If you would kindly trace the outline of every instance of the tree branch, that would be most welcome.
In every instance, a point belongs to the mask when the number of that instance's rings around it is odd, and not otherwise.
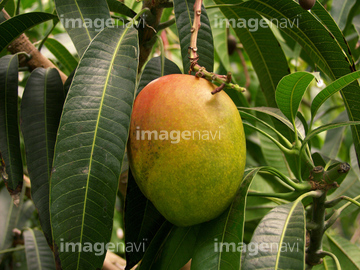
[[[8,51],[14,54],[21,52],[24,52],[32,56],[29,60],[24,56],[19,56],[19,61],[20,65],[24,66],[28,66],[31,71],[39,67],[48,68],[53,68],[57,69],[64,84],[65,80],[66,82],[67,77],[64,73],[53,64],[50,60],[40,53],[34,45],[30,41],[27,36],[23,33],[7,47]],[[7,20],[11,18],[7,12],[3,8],[2,11],[5,19]]]

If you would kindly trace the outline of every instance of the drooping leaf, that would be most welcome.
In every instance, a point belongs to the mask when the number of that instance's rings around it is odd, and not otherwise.
[[[250,108],[242,107],[237,108],[240,110],[251,110],[267,114],[273,117],[278,120],[284,124],[290,129],[294,131],[293,125],[291,123],[280,110],[281,109],[276,108],[266,107],[254,107]],[[295,122],[296,128],[301,139],[305,137],[305,131],[304,126],[303,126],[301,121],[296,116]]]
[[[189,54],[188,52],[190,44],[191,29],[193,25],[194,16],[194,12],[193,8],[194,6],[195,0],[174,0],[174,9],[176,21],[176,26],[178,30],[179,40],[180,38],[181,53],[183,61],[183,67],[184,73],[187,73],[190,67]],[[204,6],[202,6],[201,15],[201,26],[198,33],[197,44],[197,52],[199,56],[198,64],[205,67],[207,71],[213,72],[214,58],[214,54],[213,39],[209,20]]]
[[[78,62],[72,54],[67,50],[65,46],[55,39],[51,38],[47,38],[45,42],[45,45],[49,50],[59,61],[68,71],[68,73],[72,72],[77,66]]]
[[[52,245],[52,241],[49,208],[49,186],[57,131],[65,97],[61,77],[56,69],[48,69],[38,68],[33,71],[28,79],[23,95],[21,106],[21,127],[24,139],[26,150],[27,167],[31,182],[31,195],[39,214],[39,218],[41,226],[49,245]]]
[[[360,78],[360,71],[356,71],[356,72],[351,73],[340,78],[334,81],[318,93],[312,101],[311,108],[311,114],[313,120],[318,110],[324,102],[334,94],[354,81]]]
[[[0,189],[0,216],[2,217],[0,220],[0,251],[5,249],[10,248],[13,242],[13,229],[17,227],[21,212],[25,190],[25,185],[24,185],[20,194],[19,199],[19,206],[17,207],[13,204],[12,199],[5,188]],[[4,254],[0,254],[0,264],[2,259],[3,255]]]
[[[330,13],[336,22],[338,26],[341,30],[344,30],[348,17],[349,14],[351,9],[356,2],[356,0],[346,0],[344,1],[334,1],[332,4]]]
[[[123,3],[117,0],[107,0],[107,3],[111,12],[115,12],[133,18],[136,14],[137,13]]]
[[[169,59],[165,58],[165,61],[164,74],[161,74],[161,57],[154,57],[148,61],[142,73],[140,81],[138,87],[137,94],[149,83],[153,80],[154,80],[162,76],[172,74],[181,74],[181,72],[177,65]]]
[[[136,183],[130,169],[129,171],[125,205],[125,239],[126,243],[134,244],[138,246],[142,244],[147,245],[151,242],[158,230],[165,221],[165,219],[158,211],[155,207],[142,193]],[[126,254],[126,260],[127,262],[126,269],[132,269],[142,258],[145,252],[144,248],[136,250],[129,250]]]
[[[5,171],[3,171],[1,176],[5,183],[9,192],[13,197],[15,205],[18,202],[18,196],[22,189],[23,177],[23,167],[20,149],[20,144],[18,124],[18,55],[8,55],[0,58],[0,150],[5,166]]]
[[[0,24],[0,33],[2,33],[0,36],[0,52],[6,48],[10,43],[27,30],[39,24],[49,20],[58,18],[54,15],[49,13],[39,12],[28,12],[30,13],[21,14],[17,16],[11,18],[7,20]]]
[[[259,172],[260,168],[255,168],[245,172],[245,176],[242,182],[236,197],[228,209],[217,218],[201,225],[192,261],[191,269],[195,270],[210,269],[240,269],[241,265],[240,265],[242,253],[239,248],[238,244],[243,242],[245,218],[246,198],[249,186],[257,173]]]
[[[55,270],[55,263],[54,256],[52,252],[47,243],[46,239],[41,231],[34,229],[29,228],[23,231],[24,238],[24,242],[26,255],[26,261],[28,270],[37,270],[41,269],[46,270]]]
[[[289,74],[289,69],[285,55],[273,33],[269,27],[244,27],[242,23],[251,21],[258,22],[264,19],[254,10],[251,11],[244,9],[240,6],[231,6],[227,7],[226,5],[219,8],[229,21],[230,25],[234,30],[250,59],[259,79],[261,87],[264,92],[268,106],[272,107],[276,107],[275,96],[276,87],[281,78]],[[241,1],[215,0],[213,1],[217,4],[236,4]],[[225,21],[219,21],[218,28],[226,28]]]
[[[305,92],[310,83],[314,79],[314,75],[310,73],[306,72],[297,72],[288,75],[282,78],[279,83],[276,90],[276,101],[279,108],[282,112],[290,121],[295,126],[295,119],[300,103]]]
[[[267,0],[257,0],[253,1],[246,1],[240,6],[248,11],[255,11],[269,19],[273,18],[279,20],[285,19],[292,21],[300,17],[297,23],[292,24],[291,27],[286,27],[280,28],[301,45],[303,49],[324,73],[328,75],[333,80],[334,80],[356,70],[350,58],[346,48],[346,41],[340,39],[341,35],[334,25],[331,20],[326,20],[329,16],[324,15],[324,11],[321,11],[322,20],[318,20],[312,13],[304,10],[294,1],[281,0],[277,1]],[[360,120],[359,99],[360,101],[360,88],[358,82],[353,82],[340,91],[342,95],[349,116],[349,120],[354,121]],[[360,126],[354,126],[352,129],[353,138],[358,157],[360,153]],[[321,5],[317,0],[314,9],[320,10],[319,5]],[[330,28],[322,23],[330,21]],[[336,32],[331,33],[329,29]]]
[[[297,201],[294,202],[278,206],[271,210],[260,222],[255,231],[251,240],[253,247],[252,249],[248,248],[246,254],[243,266],[246,269],[299,269],[303,270],[305,266],[305,213],[304,208],[301,202]]]
[[[343,126],[342,128],[329,130],[326,134],[324,144],[321,150],[322,154],[332,159],[336,159],[339,150],[343,139],[344,137],[344,133],[346,126]],[[347,115],[345,111],[343,111],[333,122],[333,123],[349,121]]]
[[[91,41],[98,33],[108,25],[112,25],[109,9],[106,0],[93,0],[90,2],[87,0],[55,0],[55,4],[57,13],[63,26],[69,35],[73,42],[80,58]]]
[[[359,125],[360,125],[360,121],[345,121],[347,122],[332,123],[321,126],[309,132],[302,142],[302,147],[304,147],[308,141],[318,134],[325,131],[332,129],[346,126]]]
[[[175,225],[174,225],[167,221],[165,221],[160,227],[157,231],[154,237],[151,241],[146,250],[144,257],[145,258],[141,261],[139,269],[143,270],[148,268],[151,267],[152,262],[158,253],[163,244],[166,240],[171,230],[175,228]],[[144,264],[144,267],[142,267],[142,264]]]
[[[0,3],[0,12],[2,10],[8,1],[9,0],[2,0]]]
[[[339,235],[332,235],[328,233],[326,235],[328,239],[329,246],[332,253],[337,256],[343,269],[355,270],[360,269],[360,248],[356,245],[352,243],[348,240]]]
[[[110,240],[113,223],[114,206],[121,169],[129,130],[130,118],[136,87],[136,80],[138,64],[138,43],[137,30],[130,28],[106,28],[93,40],[83,56],[77,69],[63,109],[55,150],[54,161],[50,185],[50,213],[54,244],[58,249],[61,241],[79,243],[83,246],[86,241],[92,245],[96,243],[106,243]],[[62,269],[94,269],[102,267],[105,253],[95,256],[94,252],[59,252]]]
[[[164,238],[160,248],[157,251],[155,255],[151,252],[146,252],[144,257],[140,265],[140,270],[148,269],[150,270],[179,269],[185,265],[191,258],[195,245],[197,236],[199,232],[200,226],[196,225],[197,226],[185,227],[179,227],[173,226],[167,236]]]

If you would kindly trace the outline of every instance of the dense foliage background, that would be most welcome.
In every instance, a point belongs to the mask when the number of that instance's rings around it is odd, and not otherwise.
[[[229,208],[217,219],[191,227],[177,227],[166,221],[140,192],[129,170],[125,149],[133,101],[137,93],[150,81],[163,75],[189,72],[190,64],[188,51],[194,15],[194,0],[119,1],[115,0],[1,0],[0,5],[0,133],[1,172],[0,197],[0,269],[121,269],[120,265],[145,269],[280,269],[360,269],[360,176],[359,165],[360,143],[360,102],[359,71],[360,2],[355,0],[343,1],[317,1],[311,11],[304,10],[293,0],[261,0],[239,1],[204,0],[197,43],[199,58],[198,64],[210,72],[224,75],[231,71],[233,83],[248,88],[244,94],[229,88],[224,89],[238,107],[245,126],[247,149],[246,171],[239,193]],[[65,243],[81,243],[81,248],[73,252],[64,250]],[[279,248],[258,251],[260,244],[277,244]],[[112,252],[105,252],[106,243]]]

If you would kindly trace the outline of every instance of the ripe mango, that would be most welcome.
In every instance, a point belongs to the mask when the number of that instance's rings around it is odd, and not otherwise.
[[[236,106],[226,93],[222,91],[214,95],[210,93],[217,87],[205,79],[189,75],[178,74],[164,76],[149,83],[139,94],[135,100],[132,113],[128,145],[128,153],[130,166],[136,182],[143,193],[166,219],[178,226],[190,226],[210,220],[220,215],[231,203],[242,181],[246,159],[246,146],[244,132],[241,118]]]

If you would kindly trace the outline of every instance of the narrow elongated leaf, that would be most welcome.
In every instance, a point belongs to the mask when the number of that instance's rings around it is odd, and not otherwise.
[[[296,201],[294,202],[278,206],[271,210],[262,220],[256,229],[251,240],[251,244],[257,248],[249,249],[248,248],[243,265],[244,269],[300,269],[305,269],[305,213],[304,208],[301,202]]]
[[[360,121],[345,121],[347,122],[333,123],[327,124],[315,129],[308,133],[302,143],[302,147],[304,147],[308,141],[318,134],[325,131],[332,129],[346,126],[359,125],[360,125]]]
[[[129,171],[125,205],[125,239],[126,243],[134,244],[138,246],[143,245],[148,245],[152,240],[158,230],[165,221],[165,218],[159,213],[155,207],[142,193],[136,183],[130,169]],[[142,249],[126,251],[126,260],[127,262],[126,269],[131,269],[141,260],[146,250],[143,247]]]
[[[343,269],[354,270],[360,269],[360,248],[346,239],[339,235],[334,235],[326,234],[331,252],[335,255],[336,255],[340,262],[341,266]]]
[[[193,7],[194,7],[195,0],[174,0],[174,9],[176,21],[176,25],[180,41],[181,51],[183,62],[183,67],[184,73],[187,73],[190,67],[190,64],[188,51],[190,44],[191,29],[193,25],[194,13]],[[201,16],[201,26],[198,33],[197,44],[197,52],[199,56],[199,60],[198,62],[200,66],[204,66],[206,70],[212,72],[213,70],[214,58],[214,54],[213,39],[209,20],[205,9],[202,5]]]
[[[360,71],[356,71],[356,72],[351,73],[340,78],[334,81],[318,93],[313,100],[311,106],[311,115],[312,119],[314,118],[318,110],[324,102],[334,94],[354,81],[360,78]]]
[[[31,196],[39,213],[39,220],[49,245],[52,245],[52,241],[49,208],[49,186],[57,131],[65,97],[61,77],[56,69],[48,69],[38,68],[33,71],[28,79],[24,92],[21,105],[21,126],[23,134],[26,151],[27,167],[31,182]]]
[[[0,52],[3,50],[14,40],[21,34],[27,30],[39,24],[49,20],[58,18],[54,15],[49,13],[39,12],[30,12],[13,17],[7,20],[0,24]]]
[[[230,63],[228,51],[227,37],[228,33],[227,34],[228,30],[226,27],[219,27],[219,22],[223,22],[225,19],[224,15],[220,12],[219,8],[212,8],[207,10],[208,15],[210,22],[213,38],[214,36],[214,47],[217,54],[218,55],[220,60],[224,67],[227,71],[230,71]],[[207,6],[214,5],[214,1],[212,0],[204,0],[204,5]]]
[[[137,94],[149,83],[153,80],[154,80],[162,76],[172,74],[181,74],[181,71],[175,63],[170,60],[166,58],[165,59],[164,74],[161,73],[162,68],[161,65],[161,57],[154,57],[148,61],[142,73],[137,92]]]
[[[136,14],[136,12],[131,9],[123,3],[117,0],[107,0],[107,3],[111,12],[115,12],[133,18]]]
[[[150,244],[146,250],[144,257],[140,264],[140,268],[141,270],[148,269],[152,264],[152,262],[156,256],[157,256],[158,252],[163,245],[169,235],[171,231],[176,226],[167,221],[165,221],[158,230],[155,235]],[[144,264],[144,267],[142,267],[142,264]]]
[[[237,195],[229,208],[221,215],[217,218],[201,225],[192,261],[191,269],[195,270],[212,269],[219,269],[223,270],[230,269],[242,269],[240,264],[241,262],[242,251],[239,243],[243,243],[245,216],[246,200],[248,189],[250,186],[252,181],[261,168],[255,168],[245,172],[245,176],[242,182]]]
[[[76,72],[67,97],[62,116],[56,144],[53,168],[50,185],[50,212],[53,236],[56,247],[60,248],[60,241],[76,243],[83,247],[84,243],[89,243],[93,246],[97,243],[106,244],[110,239],[113,222],[114,207],[119,179],[129,130],[130,118],[135,93],[138,62],[138,49],[137,30],[130,28],[106,28],[94,39],[81,60]],[[67,252],[59,250],[62,269],[94,269],[101,268],[106,252],[95,257],[93,252],[82,252],[78,249],[73,252]]]
[[[20,194],[19,199],[19,206],[17,207],[14,205],[10,196],[5,188],[0,189],[0,217],[1,215],[0,224],[0,251],[11,247],[13,240],[13,229],[16,228],[19,220],[22,208],[23,198],[25,191],[25,185],[24,185]],[[0,264],[2,259],[3,255],[4,254],[0,254]]]
[[[67,50],[65,46],[63,46],[60,42],[55,39],[51,38],[47,38],[45,42],[45,45],[49,50],[69,72],[71,72],[77,67],[78,63],[78,62],[72,54]]]
[[[23,229],[36,210],[35,206],[32,200],[26,200],[23,204],[21,210],[21,211],[17,224],[17,228],[19,229]]]
[[[307,72],[298,72],[285,76],[279,83],[276,90],[276,101],[279,108],[288,119],[293,123],[295,128],[295,119],[300,103],[305,92],[310,83],[314,79],[314,75]]]
[[[356,2],[356,0],[346,0],[344,1],[334,1],[334,2],[331,7],[331,11],[330,13],[336,22],[338,26],[341,30],[344,30],[348,17],[349,14],[351,9]]]
[[[336,40],[337,44],[341,47],[343,51],[347,56],[347,61],[353,65],[354,65],[354,60],[352,55],[351,50],[343,33],[339,28],[339,26],[335,21],[328,11],[320,2],[316,2],[314,7],[310,11],[316,15],[316,16],[326,28],[330,30],[331,33]]]
[[[326,134],[324,144],[321,150],[323,155],[330,158],[335,160],[337,156],[339,150],[342,144],[342,140],[343,140],[345,134],[344,133],[346,126],[342,127],[343,128],[329,130]],[[338,116],[333,122],[333,123],[349,121],[345,110],[338,115]]]
[[[54,256],[52,252],[47,243],[46,239],[41,231],[35,230],[29,228],[23,231],[25,245],[26,259],[28,270],[40,270],[38,269],[47,270],[55,270],[55,263]]]
[[[276,107],[275,96],[276,87],[281,78],[289,74],[289,69],[285,55],[273,33],[269,27],[251,27],[250,22],[259,22],[263,19],[255,10],[251,11],[244,9],[240,6],[232,6],[228,7],[220,7],[220,9],[228,20],[230,25],[234,30],[249,57],[259,79],[261,87],[264,92],[268,106],[272,107]],[[239,3],[241,1],[215,0],[213,1],[217,4]],[[225,21],[219,21],[219,27],[221,28],[226,27]],[[249,22],[247,27],[244,26],[244,22]]]
[[[2,177],[9,192],[13,197],[15,205],[18,202],[17,195],[21,192],[23,180],[23,168],[20,147],[18,123],[18,55],[8,55],[0,58],[0,152],[5,164],[5,171],[3,171],[1,177]]]
[[[293,131],[294,131],[293,125],[291,123],[280,110],[280,109],[268,107],[254,107],[250,108],[242,107],[238,107],[239,110],[252,110],[257,112],[261,112],[269,115],[275,118],[284,124]],[[296,118],[295,123],[297,130],[299,133],[300,138],[304,138],[305,136],[305,130],[300,119]]]
[[[2,0],[0,3],[0,12],[2,10],[8,1],[9,0]]]
[[[93,0],[90,2],[87,0],[55,0],[56,10],[62,24],[72,40],[80,57],[82,56],[85,50],[91,41],[104,27],[112,25],[109,9],[106,0]]]
[[[200,227],[198,224],[197,226],[185,227],[179,227],[173,226],[169,233],[163,241],[162,245],[157,251],[155,256],[150,252],[146,253],[140,266],[140,270],[148,269],[151,270],[162,270],[179,269],[185,265],[191,258],[195,245],[197,236],[199,232]]]
[[[338,30],[331,21],[329,26],[334,33],[329,32],[329,28],[323,24],[329,16],[324,15],[325,11],[321,11],[322,21],[318,20],[313,14],[304,10],[294,1],[280,0],[276,1],[268,0],[256,0],[252,1],[247,1],[241,4],[241,7],[250,11],[256,11],[260,14],[268,18],[273,18],[279,20],[287,19],[291,21],[297,18],[302,18],[290,27],[284,27],[280,29],[285,32],[302,46],[304,50],[318,66],[321,70],[334,80],[356,70],[353,63],[348,56],[346,42],[343,40],[339,40],[341,37]],[[353,82],[342,90],[342,95],[349,117],[350,121],[356,121],[360,120],[359,99],[360,101],[360,88],[358,82]],[[352,129],[353,138],[358,158],[360,153],[360,126],[354,126]],[[315,5],[315,10],[321,10],[317,6],[322,5],[317,1]]]

